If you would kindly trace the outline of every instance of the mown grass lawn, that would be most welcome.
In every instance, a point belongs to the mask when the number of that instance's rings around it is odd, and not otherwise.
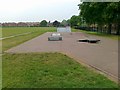
[[[0,54],[0,90],[1,90],[2,86],[2,56]]]
[[[2,30],[2,37],[6,37],[19,34],[30,32],[39,32],[43,33],[46,32],[50,32],[56,29],[57,28],[51,27],[3,27]]]
[[[22,43],[36,37],[46,32],[55,32],[56,30],[56,28],[52,27],[6,27],[2,29],[2,31],[3,37],[7,37],[13,35],[21,34],[27,32],[33,32],[33,33],[26,35],[16,37],[3,40],[2,41],[2,50],[4,51],[11,48],[12,47]]]
[[[81,65],[71,58],[63,54],[57,53],[30,53],[26,54],[7,54],[3,55],[2,68],[3,66],[3,88],[117,88],[118,86],[117,84],[111,81],[104,76],[93,71]]]
[[[119,39],[120,41],[120,36],[118,35],[114,35],[108,34],[97,32],[88,31],[75,29],[72,29],[73,32],[82,32],[87,34],[99,36],[109,38],[116,40],[118,40]]]

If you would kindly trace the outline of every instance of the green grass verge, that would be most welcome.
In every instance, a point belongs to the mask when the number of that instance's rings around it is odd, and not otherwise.
[[[0,41],[0,90],[1,90],[2,86],[2,54],[1,56],[2,50],[2,41]]]
[[[23,33],[27,32],[28,30],[28,32],[31,31],[36,31],[32,33],[27,35],[19,36],[16,37],[3,40],[2,41],[3,44],[2,51],[4,51],[11,48],[12,47],[13,47],[24,42],[29,40],[42,34],[46,32],[55,32],[56,30],[56,28],[52,27],[12,27],[14,28],[10,27],[11,28],[3,28],[3,35],[5,36],[9,36],[17,34],[20,34],[20,32]]]
[[[50,27],[3,27],[2,30],[2,37],[6,37],[15,35],[29,32],[37,32],[35,31],[41,32],[48,31],[46,32],[51,32],[52,28],[53,30],[56,28]]]
[[[58,53],[29,53],[27,54],[7,54],[3,55],[3,61],[2,59],[3,69],[3,88],[117,88],[118,86],[117,84],[111,81],[104,76],[93,71],[81,65],[74,60],[65,55]]]
[[[73,32],[82,32],[87,34],[100,36],[110,38],[116,40],[118,40],[118,37],[120,40],[120,36],[118,35],[104,34],[106,33],[95,32],[82,30],[72,29]]]

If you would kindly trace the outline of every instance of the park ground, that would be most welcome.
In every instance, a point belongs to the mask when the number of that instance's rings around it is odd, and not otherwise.
[[[32,33],[25,35],[18,36],[13,38],[5,39],[3,41],[3,51],[2,68],[3,75],[2,82],[3,85],[1,86],[4,88],[58,88],[56,87],[63,88],[117,88],[118,86],[116,83],[110,80],[105,76],[100,74],[95,71],[90,69],[87,67],[83,66],[77,62],[72,58],[69,57],[64,54],[58,53],[31,53],[13,54],[3,52],[24,42],[36,37],[46,32],[55,32],[56,30],[56,28],[52,28],[46,27],[48,28],[34,27],[12,27],[10,28],[4,28],[2,29],[3,33],[3,38],[6,37],[10,37],[8,36],[19,34],[28,32],[32,32]],[[117,36],[106,36],[113,39],[117,39]],[[76,32],[78,30],[73,29],[72,31]]]

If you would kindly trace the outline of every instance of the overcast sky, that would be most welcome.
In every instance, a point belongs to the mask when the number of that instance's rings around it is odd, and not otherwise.
[[[78,15],[79,13],[79,7],[77,6],[80,2],[80,0],[0,0],[0,22],[41,22],[39,21],[46,19],[44,20],[50,21],[48,20],[52,21],[56,20],[61,21],[64,19],[68,19],[73,15]]]

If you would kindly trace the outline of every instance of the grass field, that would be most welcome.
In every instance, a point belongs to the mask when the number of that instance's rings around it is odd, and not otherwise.
[[[2,55],[1,57],[2,49],[2,41],[0,41],[0,89],[2,89]],[[2,28],[0,26],[0,38],[2,38]]]
[[[2,41],[0,41],[0,90],[2,87],[2,55],[1,57],[2,49]]]
[[[4,56],[3,57],[3,88],[117,88],[117,84],[109,80],[105,77],[102,75],[98,74],[91,70],[81,65],[74,60],[65,55],[58,53],[31,53],[27,54],[7,54]]]
[[[8,37],[14,35],[20,34],[28,32],[33,32],[33,33],[26,35],[24,35],[12,38],[8,39],[2,40],[3,45],[2,50],[4,51],[11,48],[12,47],[22,43],[29,40],[42,34],[46,32],[55,32],[56,30],[56,28],[52,27],[48,28],[50,27],[10,27],[6,28],[3,28],[2,31],[3,37]]]
[[[36,32],[41,33],[48,32],[55,31],[56,28],[52,27],[3,27],[2,30],[2,37],[6,37],[19,34],[30,32]]]
[[[65,55],[58,53],[37,53],[17,54],[12,54],[4,53],[2,61],[2,72],[3,74],[2,79],[3,83],[3,88],[51,88],[76,88],[100,88],[104,87],[109,88],[117,88],[117,84],[108,79],[104,76],[93,71],[81,65],[74,60]],[[29,28],[25,27],[21,27],[15,28],[16,27],[12,28],[3,28],[3,31],[4,37],[14,35],[31,31],[35,30],[35,32],[30,34],[16,37],[8,39],[3,40],[3,51],[7,50],[8,49],[24,42],[40,35],[46,32],[53,32],[57,29],[55,28],[47,28],[33,27]],[[20,31],[16,32],[18,31],[16,30],[22,30]]]
[[[104,33],[96,32],[88,31],[82,30],[72,29],[73,32],[82,32],[87,34],[100,36],[113,39],[116,40],[118,40],[118,37],[120,40],[120,36],[118,35],[105,34]]]

